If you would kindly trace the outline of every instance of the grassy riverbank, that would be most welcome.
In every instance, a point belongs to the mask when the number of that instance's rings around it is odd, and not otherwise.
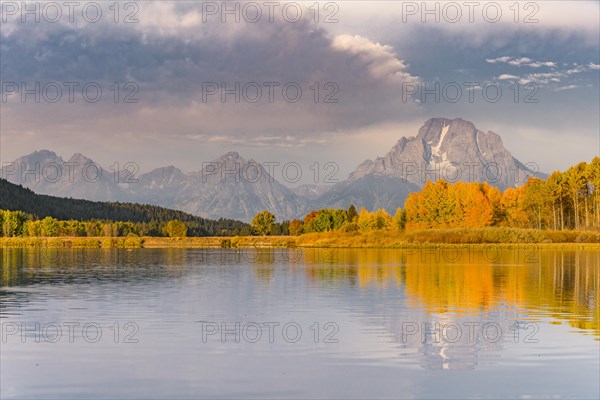
[[[305,234],[298,237],[296,245],[302,247],[337,247],[360,248],[395,248],[411,246],[438,245],[458,246],[467,244],[472,245],[501,245],[505,246],[529,244],[542,245],[550,247],[572,247],[578,245],[600,246],[600,232],[576,231],[549,231],[526,229],[489,227],[485,228],[463,228],[441,229],[417,230],[400,232],[396,231],[372,231],[364,233],[346,233],[334,232]]]
[[[180,238],[158,237],[129,237],[125,238],[119,237],[12,237],[8,238],[0,237],[0,248],[33,248],[37,247],[46,248],[257,248],[280,247],[296,247],[296,238],[288,236],[249,236],[237,237],[186,237]]]
[[[168,238],[164,237],[22,237],[0,238],[0,248],[23,248],[32,247],[55,248],[268,248],[272,247],[345,248],[396,248],[432,246],[491,245],[507,247],[518,245],[534,245],[549,248],[600,248],[600,232],[576,231],[545,231],[528,229],[500,228],[490,228],[472,229],[440,229],[405,231],[383,230],[360,233],[329,232],[304,234],[299,236],[256,236]]]

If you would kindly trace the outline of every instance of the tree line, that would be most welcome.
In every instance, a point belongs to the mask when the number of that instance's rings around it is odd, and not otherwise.
[[[420,192],[410,193],[403,208],[398,208],[393,216],[384,209],[371,211],[351,205],[348,209],[320,209],[309,212],[304,218],[277,223],[274,215],[266,210],[258,213],[250,224],[227,219],[209,220],[181,212],[154,206],[125,203],[109,203],[59,198],[34,194],[28,189],[0,180],[0,236],[18,236],[170,236],[174,237],[195,236],[299,235],[305,233],[335,231],[349,232],[370,231],[386,229],[409,230],[437,228],[478,228],[490,226],[547,230],[600,230],[600,158],[596,157],[589,163],[582,162],[563,172],[556,171],[545,180],[532,177],[522,186],[501,191],[487,183],[469,182],[449,183],[443,180],[428,181]],[[60,218],[55,215],[71,217]]]
[[[184,222],[177,220],[171,220],[165,223],[160,223],[156,221],[143,222],[97,220],[80,221],[76,220],[59,220],[52,217],[46,217],[42,219],[38,219],[21,211],[0,210],[0,236],[5,237],[114,237],[160,236],[179,237],[188,237],[188,226]]]
[[[595,157],[590,163],[582,162],[563,172],[556,171],[545,180],[532,177],[522,186],[501,191],[487,183],[469,182],[448,183],[444,180],[428,181],[420,192],[410,193],[403,208],[398,208],[393,216],[381,208],[371,212],[363,208],[359,212],[353,204],[347,209],[323,209],[310,211],[304,218],[291,220],[287,226],[290,235],[296,235],[313,232],[342,231],[346,232],[391,229],[408,230],[438,228],[478,228],[491,226],[548,230],[600,230],[600,157]],[[257,214],[251,225],[255,232],[263,234],[276,226],[274,216],[268,217],[264,215],[267,211]]]

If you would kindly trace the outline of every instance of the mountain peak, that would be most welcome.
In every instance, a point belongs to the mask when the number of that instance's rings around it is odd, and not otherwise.
[[[89,158],[78,152],[72,155],[68,162],[71,163],[77,163],[79,166],[89,164],[94,164],[94,161]]]
[[[387,154],[372,161],[365,161],[350,175],[350,179],[359,179],[368,175],[376,175],[400,177],[421,187],[429,180],[445,179],[452,182],[460,180],[464,181],[487,182],[502,189],[524,183],[527,177],[537,175],[517,161],[504,146],[500,136],[490,131],[486,133],[478,129],[472,122],[459,118],[452,119],[437,117],[427,120],[419,130],[416,137],[401,138]]]
[[[19,161],[20,160],[33,160],[37,161],[44,160],[51,160],[60,159],[60,156],[59,156],[54,152],[50,150],[46,149],[40,149],[42,150],[35,151],[27,155],[20,157]]]
[[[419,130],[417,138],[424,140],[429,144],[437,142],[440,138],[442,132],[474,132],[478,130],[473,123],[459,118],[450,119],[444,118],[431,118],[425,122],[423,126]]]
[[[48,156],[58,157],[56,153],[50,150],[46,149],[42,149],[38,151],[36,151],[33,153],[31,154],[34,154]]]

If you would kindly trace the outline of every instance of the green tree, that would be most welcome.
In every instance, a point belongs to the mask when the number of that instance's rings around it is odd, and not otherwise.
[[[171,220],[167,222],[164,228],[165,233],[170,237],[186,237],[188,228],[184,223],[178,220]]]
[[[393,218],[393,224],[395,228],[402,230],[404,230],[406,222],[406,212],[401,208],[397,208],[396,212]]]
[[[273,214],[266,210],[265,210],[256,214],[251,223],[251,225],[254,231],[261,235],[268,235],[271,231],[275,223],[276,218]]]
[[[117,224],[109,222],[105,222],[102,227],[102,235],[106,237],[114,237],[118,236]]]
[[[17,236],[21,236],[23,232],[23,228],[27,217],[25,213],[21,211],[2,211],[3,216],[2,221],[2,235],[6,237]]]
[[[348,209],[347,214],[347,218],[348,222],[356,222],[358,215],[356,208],[353,204],[351,204]]]
[[[41,236],[41,221],[36,221],[30,220],[25,223],[24,227],[23,234],[30,237],[37,237]]]
[[[86,236],[90,237],[101,236],[102,229],[101,224],[97,221],[86,221],[84,224],[85,228],[85,232]]]
[[[321,232],[330,231],[333,227],[333,217],[330,209],[323,209],[313,223],[314,230],[317,232]]]
[[[59,232],[59,225],[57,220],[51,217],[45,217],[41,222],[41,232],[42,236],[47,236],[49,237],[58,236]]]
[[[310,212],[304,217],[303,224],[303,232],[306,233],[315,232],[314,223],[315,221],[318,217],[321,211],[315,210],[314,210]]]
[[[289,229],[290,221],[286,220],[283,221],[279,223],[274,223],[273,227],[270,232],[272,235],[276,235],[283,236],[289,235]]]
[[[331,212],[333,223],[332,229],[335,230],[339,230],[348,220],[348,213],[346,210],[340,209],[332,209]]]
[[[378,229],[384,229],[390,227],[392,223],[392,218],[386,210],[382,209],[378,209],[374,214],[375,224],[375,228]]]

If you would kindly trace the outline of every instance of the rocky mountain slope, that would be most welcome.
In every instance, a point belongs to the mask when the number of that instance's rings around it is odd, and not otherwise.
[[[444,179],[451,182],[466,181],[487,182],[503,190],[523,184],[531,176],[541,176],[513,157],[509,151],[504,147],[500,136],[491,131],[486,133],[477,129],[473,123],[461,119],[431,118],[421,127],[416,137],[402,138],[396,144],[385,156],[363,162],[350,176],[349,180],[356,180],[371,175],[399,177],[422,188],[427,180]]]
[[[201,172],[190,174],[184,185],[180,187],[177,195],[174,200],[173,208],[208,218],[215,218],[224,214],[231,218],[248,221],[258,212],[266,209],[272,212],[279,220],[292,218],[303,214],[307,208],[307,202],[305,198],[297,195],[273,178],[261,164],[251,160],[246,161],[236,152],[230,152],[217,159],[205,164]]]
[[[179,210],[206,218],[232,218],[249,222],[258,211],[268,209],[280,220],[301,217],[312,209],[328,207],[347,207],[351,204],[369,209],[383,208],[391,212],[402,206],[408,194],[423,187],[427,180],[468,181],[487,182],[501,189],[521,185],[531,176],[542,176],[514,158],[503,145],[500,136],[490,131],[486,133],[476,128],[473,123],[460,119],[432,118],[424,123],[415,137],[402,137],[385,156],[362,163],[350,174],[349,178],[329,188],[315,185],[304,185],[291,189],[278,182],[260,163],[242,158],[237,152],[230,152],[210,162],[205,162],[197,172],[186,173],[173,166],[159,168],[147,173],[133,174],[131,166],[123,165],[117,171],[113,165],[107,171],[82,154],[76,154],[66,161],[52,151],[42,150],[20,158],[2,167],[2,177],[13,183],[21,184],[41,194],[101,201],[128,201],[152,204]]]
[[[313,208],[332,207],[346,207],[350,204],[363,205],[369,209],[383,208],[392,213],[402,205],[410,192],[421,189],[428,180],[435,181],[441,179],[451,182],[464,181],[486,182],[502,190],[524,184],[530,176],[544,177],[545,175],[534,171],[513,157],[509,151],[505,148],[499,135],[490,131],[486,133],[477,129],[473,123],[460,119],[432,118],[424,123],[416,137],[402,137],[387,154],[374,160],[367,160],[360,164],[347,180],[335,185],[324,194],[311,202]]]

